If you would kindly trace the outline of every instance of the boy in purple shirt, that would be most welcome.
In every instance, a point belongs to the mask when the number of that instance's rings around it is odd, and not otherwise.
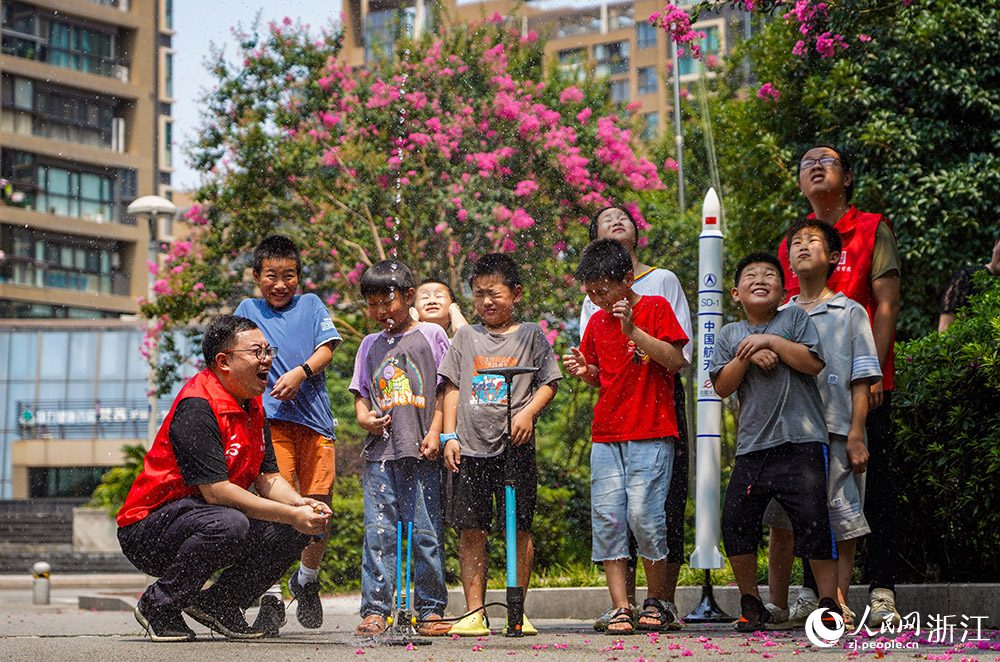
[[[451,625],[441,620],[448,599],[444,575],[443,486],[439,439],[442,423],[438,368],[450,345],[446,333],[439,325],[412,320],[408,311],[414,299],[414,279],[408,268],[394,260],[385,260],[370,267],[361,278],[360,287],[370,315],[384,331],[366,336],[357,352],[350,390],[354,395],[358,422],[368,433],[362,454],[365,461],[363,473],[365,536],[363,546],[361,623],[356,627],[356,635],[369,636],[384,633],[392,606],[397,564],[395,559],[397,522],[413,523],[414,608],[420,621],[419,634],[426,636],[447,635]]]

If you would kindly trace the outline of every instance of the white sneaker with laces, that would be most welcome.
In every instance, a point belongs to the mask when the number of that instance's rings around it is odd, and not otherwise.
[[[792,606],[787,620],[789,625],[793,627],[803,626],[811,613],[819,608],[818,601],[818,596],[811,589],[803,588],[800,591],[795,603]]]
[[[884,623],[894,626],[899,626],[901,621],[900,615],[897,610],[894,603],[894,595],[893,591],[883,588],[879,588],[872,591],[870,595],[871,599],[871,612],[868,618],[868,626],[872,628],[881,628]]]
[[[785,624],[789,619],[790,610],[787,608],[782,608],[770,602],[765,604],[766,610],[771,614],[772,620],[772,626],[776,626],[779,627]]]

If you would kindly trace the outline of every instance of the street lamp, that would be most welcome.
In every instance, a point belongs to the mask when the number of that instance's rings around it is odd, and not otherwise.
[[[126,211],[130,215],[148,220],[149,226],[149,240],[148,247],[149,259],[155,261],[158,250],[158,244],[157,237],[160,217],[173,218],[177,210],[176,206],[169,200],[160,196],[149,195],[138,198],[129,204]],[[157,431],[158,405],[157,386],[155,376],[155,366],[157,362],[157,345],[150,346],[150,367],[148,385],[149,418],[147,432],[147,448],[151,447]],[[155,297],[153,290],[153,279],[147,274],[147,297],[151,302]],[[152,327],[152,319],[148,323],[148,328]]]

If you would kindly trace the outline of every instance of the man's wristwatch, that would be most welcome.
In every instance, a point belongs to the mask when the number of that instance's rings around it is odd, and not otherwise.
[[[312,370],[305,361],[304,363],[299,366],[304,370],[307,379],[311,378],[315,375]]]

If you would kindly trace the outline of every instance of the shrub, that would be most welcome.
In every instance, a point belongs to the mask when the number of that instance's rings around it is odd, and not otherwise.
[[[1000,310],[1000,279],[991,279],[984,271],[976,280],[982,290],[945,334],[936,333],[898,346],[895,406],[896,442],[892,455],[895,483],[901,498],[900,551],[905,562],[903,572],[906,580],[1000,582],[1000,501],[996,487],[1000,478]]]
[[[116,517],[118,512],[123,505],[133,483],[141,471],[146,450],[143,445],[124,445],[122,450],[125,460],[123,466],[115,467],[109,470],[102,476],[101,482],[95,489],[86,507],[106,510],[112,518]]]

